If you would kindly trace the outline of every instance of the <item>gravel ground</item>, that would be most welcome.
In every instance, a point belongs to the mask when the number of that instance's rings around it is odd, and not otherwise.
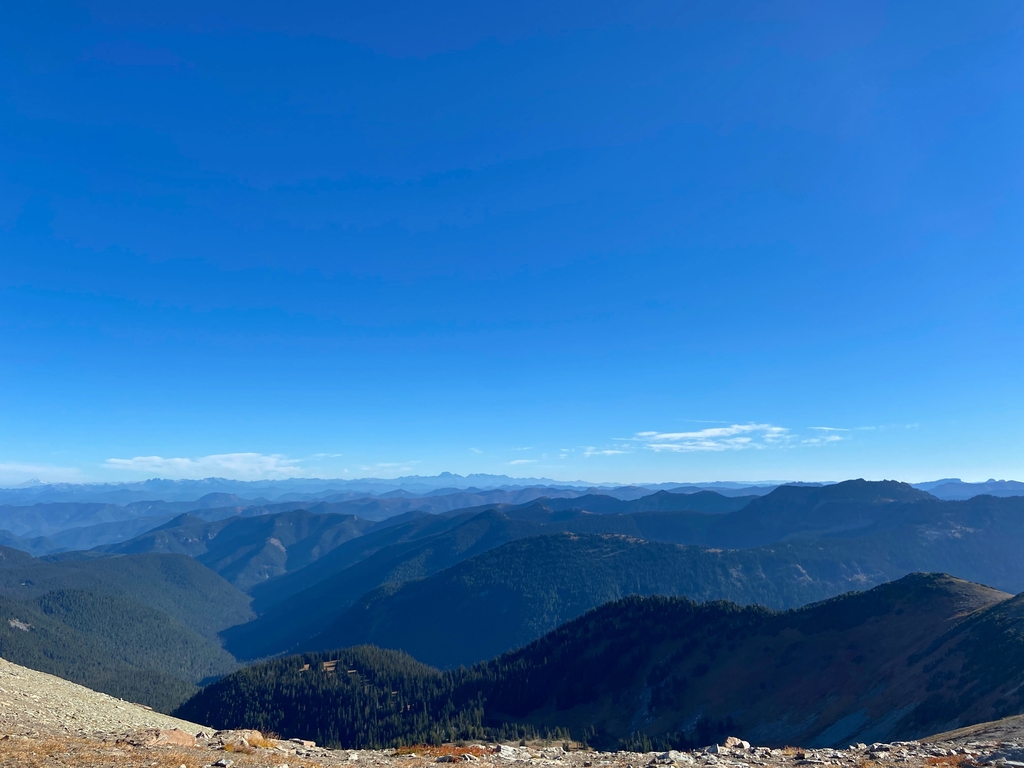
[[[0,729],[4,734],[25,735],[68,735],[96,738],[114,738],[145,728],[181,729],[194,733],[203,730],[203,726],[170,717],[47,674],[32,670],[0,659]]]

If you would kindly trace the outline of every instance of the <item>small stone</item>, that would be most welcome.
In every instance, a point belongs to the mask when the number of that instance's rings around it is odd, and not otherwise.
[[[220,768],[229,768],[234,764],[234,760],[223,758],[212,764]]]

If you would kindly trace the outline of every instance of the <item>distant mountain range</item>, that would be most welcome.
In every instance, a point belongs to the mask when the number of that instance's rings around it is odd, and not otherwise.
[[[540,487],[550,490],[597,490],[606,494],[620,488],[628,494],[631,487],[636,495],[644,495],[657,490],[715,490],[723,494],[768,492],[780,483],[662,483],[628,486],[612,483],[593,483],[581,481],[556,481],[545,478],[514,478],[506,475],[472,474],[465,476],[444,472],[435,476],[409,476],[390,479],[327,479],[297,478],[274,480],[243,481],[220,478],[193,480],[152,479],[138,482],[96,484],[30,483],[13,488],[0,488],[0,504],[20,506],[46,502],[88,502],[124,505],[142,501],[190,502],[212,493],[233,495],[251,502],[274,502],[348,499],[399,493],[415,496],[444,495],[457,491],[511,490]]]
[[[435,476],[409,476],[396,478],[332,479],[294,478],[274,480],[242,481],[223,478],[209,478],[198,480],[170,480],[156,478],[138,482],[77,484],[28,482],[12,488],[0,488],[0,505],[23,506],[51,502],[97,503],[124,506],[139,502],[193,502],[211,494],[222,494],[251,505],[296,501],[307,502],[321,500],[336,501],[404,494],[410,496],[448,495],[458,491],[470,492],[543,488],[546,496],[559,496],[564,491],[585,492],[590,491],[623,498],[635,498],[660,490],[687,492],[711,490],[726,496],[743,495],[764,495],[780,485],[827,486],[827,482],[800,483],[773,481],[754,482],[646,483],[631,485],[577,481],[556,481],[546,478],[514,478],[506,475],[472,474],[466,476],[445,472]],[[1024,495],[1024,482],[992,480],[982,483],[965,483],[955,477],[918,483],[916,487],[944,499],[961,499],[983,494],[1002,496]]]
[[[333,493],[320,500],[274,502],[250,501],[233,494],[209,493],[193,501],[142,501],[123,505],[95,502],[41,502],[25,506],[0,505],[0,545],[16,548],[38,555],[92,548],[121,542],[162,525],[178,515],[188,513],[209,522],[237,516],[254,517],[303,509],[318,514],[354,515],[368,521],[381,521],[409,512],[438,513],[493,504],[520,504],[540,498],[567,498],[608,499],[607,510],[626,510],[618,502],[650,497],[650,490],[631,486],[608,489],[607,494],[597,494],[594,489],[551,488],[534,486],[516,489],[468,490],[441,489],[424,496],[417,496],[401,490],[373,496],[350,493]],[[728,501],[719,494],[685,487],[672,492],[673,499],[684,493],[696,499],[705,499],[708,493],[721,500],[720,511],[738,508],[755,496],[732,495]]]
[[[929,483],[918,484],[916,487],[926,490],[933,495],[944,500],[964,500],[980,495],[989,495],[1002,497],[1013,496],[1024,496],[1024,482],[1001,480],[989,480],[985,482],[973,483],[965,483],[957,479],[947,479]]]
[[[608,749],[693,748],[736,734],[756,744],[828,746],[911,739],[1024,711],[1024,599],[943,575],[916,574],[872,589],[785,612],[718,602],[698,604],[682,598],[632,597],[603,605],[518,650],[474,666],[441,673],[402,654],[363,646],[284,658],[242,669],[207,687],[175,712],[179,716],[225,728],[246,726],[289,733],[348,748],[475,738],[493,739],[556,733]],[[486,613],[434,618],[453,636],[491,622],[501,610],[500,603]],[[423,618],[417,614],[406,619],[414,628]]]

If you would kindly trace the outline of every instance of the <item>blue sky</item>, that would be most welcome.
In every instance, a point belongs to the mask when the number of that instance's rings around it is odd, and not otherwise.
[[[152,476],[339,477],[486,472],[598,481],[988,477],[1024,478],[1024,14],[1021,3],[426,3],[188,2],[151,4],[98,1],[4,7],[0,40],[0,481],[133,479]]]

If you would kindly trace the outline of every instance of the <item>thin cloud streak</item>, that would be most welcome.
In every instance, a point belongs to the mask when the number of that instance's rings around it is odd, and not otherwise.
[[[195,479],[214,476],[245,480],[304,476],[304,472],[299,465],[301,460],[288,458],[279,454],[268,455],[250,452],[218,454],[195,458],[180,457],[138,456],[131,458],[108,458],[103,465],[109,469],[137,473],[146,473],[174,479]]]
[[[623,438],[624,441],[640,443],[647,449],[657,452],[688,452],[740,450],[785,445],[793,439],[789,429],[771,424],[747,423],[683,432],[664,432],[650,431],[638,432],[631,438]]]
[[[598,449],[595,447],[586,447],[583,453],[584,458],[585,457],[597,456],[602,455],[606,456],[630,453],[630,451],[615,449]]]
[[[801,445],[816,446],[821,446],[845,440],[842,436],[830,434],[822,437],[808,438],[801,441]]]

